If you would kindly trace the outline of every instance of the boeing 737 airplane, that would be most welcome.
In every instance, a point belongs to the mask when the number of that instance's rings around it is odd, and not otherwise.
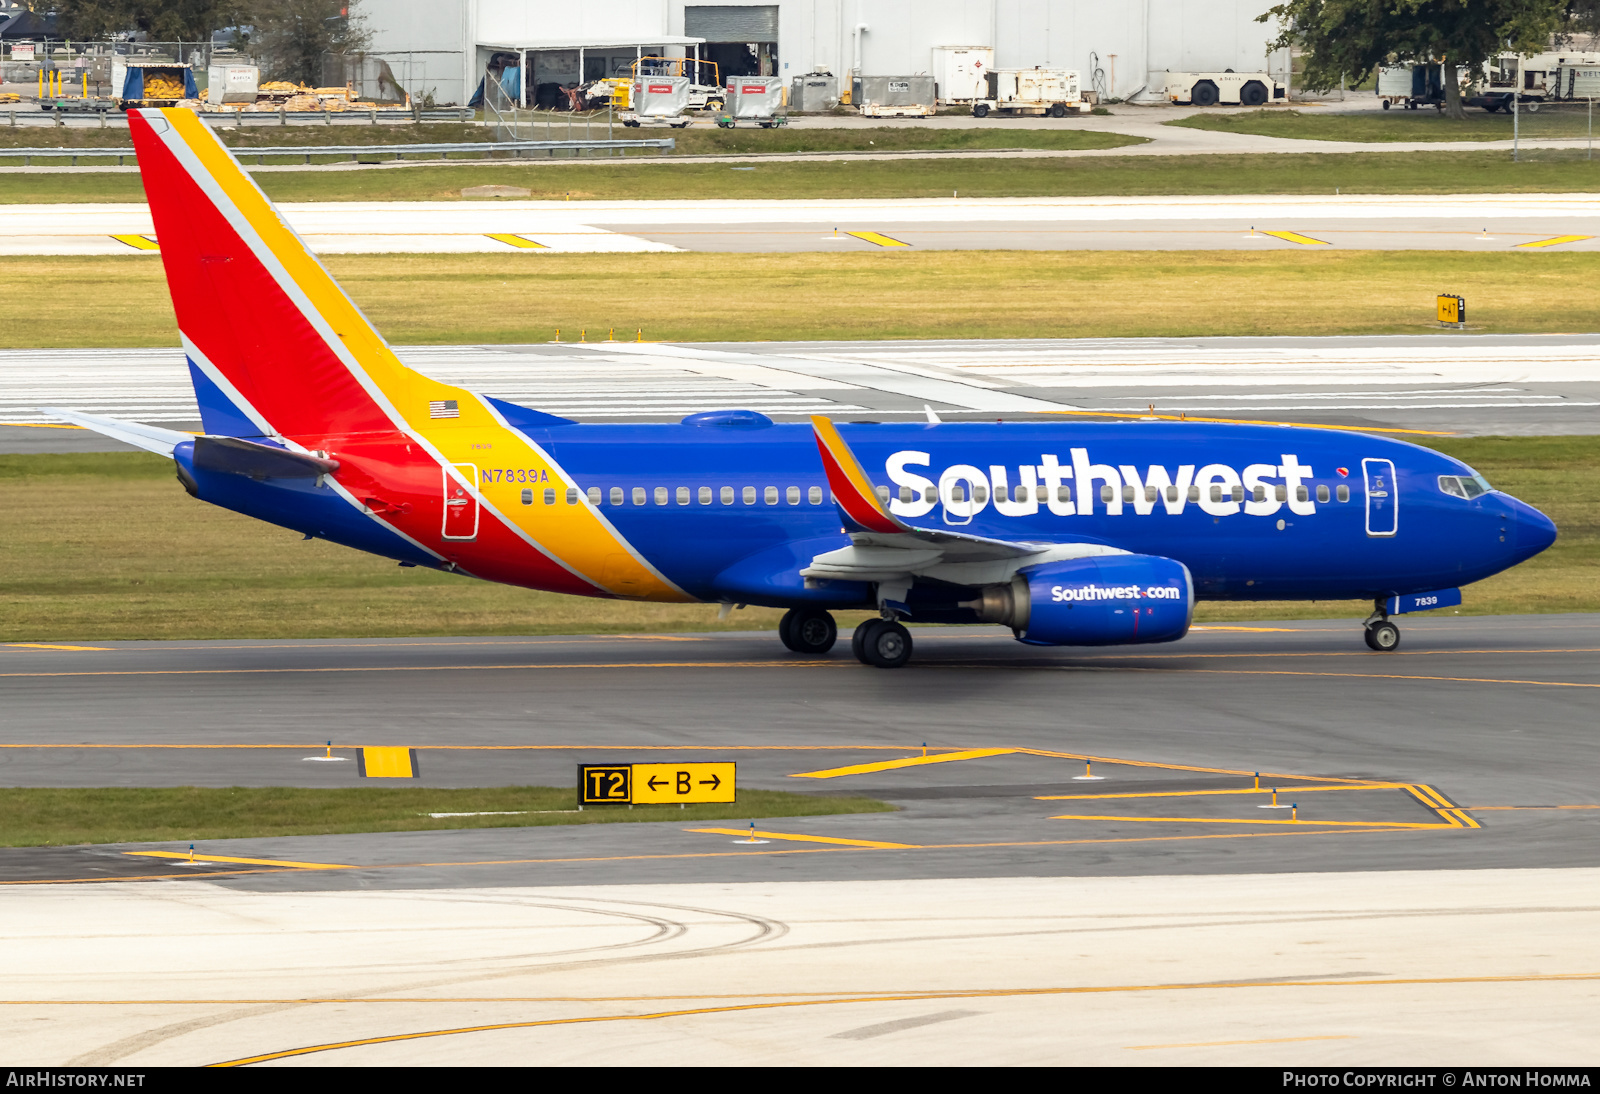
[[[752,410],[711,410],[668,425],[586,425],[437,382],[405,367],[208,128],[189,110],[130,111],[130,126],[204,427],[203,436],[61,410],[61,418],[172,458],[181,484],[196,498],[284,527],[396,560],[501,583],[590,597],[786,607],[779,634],[788,649],[817,656],[835,644],[834,609],[866,609],[878,613],[855,630],[852,650],[864,664],[895,668],[911,658],[913,638],[902,622],[1005,624],[1025,644],[1083,646],[1174,641],[1188,632],[1196,599],[1374,600],[1364,631],[1372,650],[1394,650],[1401,637],[1390,616],[1460,604],[1460,587],[1515,566],[1555,541],[1554,523],[1452,458],[1418,446],[1354,432],[1273,426],[1171,422],[974,424],[929,422],[779,424]]]

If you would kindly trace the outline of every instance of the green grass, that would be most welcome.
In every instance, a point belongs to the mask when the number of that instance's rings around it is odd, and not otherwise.
[[[1446,290],[1465,294],[1475,332],[1550,333],[1600,329],[1600,298],[1590,288],[1600,274],[1600,254],[1527,252],[1499,254],[1491,264],[1471,253],[1326,251],[1008,252],[938,251],[717,255],[716,306],[707,306],[706,254],[618,255],[333,255],[323,261],[384,335],[396,344],[544,342],[554,337],[602,339],[612,327],[629,340],[641,329],[648,341],[1365,334],[1436,332],[1434,294]],[[0,257],[0,299],[28,302],[25,312],[0,328],[0,348],[177,346],[177,333],[158,257],[131,254],[117,257]]]
[[[18,788],[0,789],[0,847],[189,841],[356,833],[663,821],[693,823],[894,811],[894,806],[867,798],[742,790],[735,805],[592,807],[576,812],[573,788],[523,786],[467,789],[393,788]],[[528,811],[527,815],[431,818],[429,812],[481,812]]]
[[[779,612],[749,608],[718,624],[713,605],[660,605],[577,598],[499,586],[421,568],[407,568],[320,540],[302,541],[298,535],[190,499],[173,478],[169,461],[145,454],[0,456],[0,559],[0,641],[37,641],[671,632],[775,629]],[[1551,515],[1562,531],[1557,544],[1535,560],[1467,589],[1464,614],[1600,611],[1600,438],[1489,438],[1440,439],[1430,443],[1473,465],[1493,483]],[[1201,603],[1196,621],[1360,616],[1371,606],[1336,603]],[[841,612],[841,631],[864,616]]]
[[[1472,107],[1464,120],[1451,119],[1429,107],[1415,111],[1395,109],[1379,113],[1344,114],[1275,109],[1231,113],[1197,114],[1163,123],[1170,126],[1210,131],[1297,139],[1366,142],[1481,141],[1512,140],[1513,117],[1500,113],[1490,114]],[[1535,113],[1523,113],[1518,120],[1522,139],[1583,138],[1589,130],[1587,109],[1566,107],[1547,107]]]
[[[1275,154],[1166,157],[1119,155],[1089,157],[831,161],[826,159],[759,164],[754,171],[735,171],[725,164],[660,162],[548,164],[460,164],[360,170],[263,173],[256,176],[270,197],[283,201],[461,200],[461,189],[489,183],[529,188],[534,198],[630,200],[726,198],[795,199],[948,197],[954,190],[967,197],[1095,196],[1100,195],[1173,196],[1224,194],[1415,194],[1444,193],[1571,193],[1600,191],[1600,166],[1580,159],[1513,163],[1507,151],[1424,153]],[[143,200],[138,174],[87,171],[73,174],[0,174],[0,203],[126,202]]]

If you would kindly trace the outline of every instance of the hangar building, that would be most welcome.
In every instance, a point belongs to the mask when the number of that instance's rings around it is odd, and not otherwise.
[[[1128,99],[1160,93],[1164,70],[1266,70],[1282,81],[1290,64],[1286,51],[1267,54],[1276,26],[1255,21],[1270,0],[779,0],[775,3],[687,3],[683,0],[590,0],[573,4],[501,0],[362,0],[360,9],[373,32],[372,57],[384,59],[403,88],[418,98],[430,91],[438,103],[465,103],[497,53],[526,56],[534,82],[587,80],[624,73],[637,55],[698,56],[719,62],[723,75],[797,75],[826,70],[845,83],[851,75],[905,75],[931,72],[935,46],[993,47],[996,67],[1064,66],[1081,70],[1083,86]]]

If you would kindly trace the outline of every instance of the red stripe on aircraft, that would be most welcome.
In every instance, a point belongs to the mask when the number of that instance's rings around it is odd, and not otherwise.
[[[890,533],[901,531],[900,526],[885,516],[874,502],[862,497],[821,437],[817,435],[816,440],[831,491],[848,518],[870,532]]]

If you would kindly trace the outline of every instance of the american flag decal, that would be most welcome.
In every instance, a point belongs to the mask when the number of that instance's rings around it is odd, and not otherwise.
[[[436,400],[429,403],[430,418],[435,419],[458,418],[459,414],[458,400]]]

